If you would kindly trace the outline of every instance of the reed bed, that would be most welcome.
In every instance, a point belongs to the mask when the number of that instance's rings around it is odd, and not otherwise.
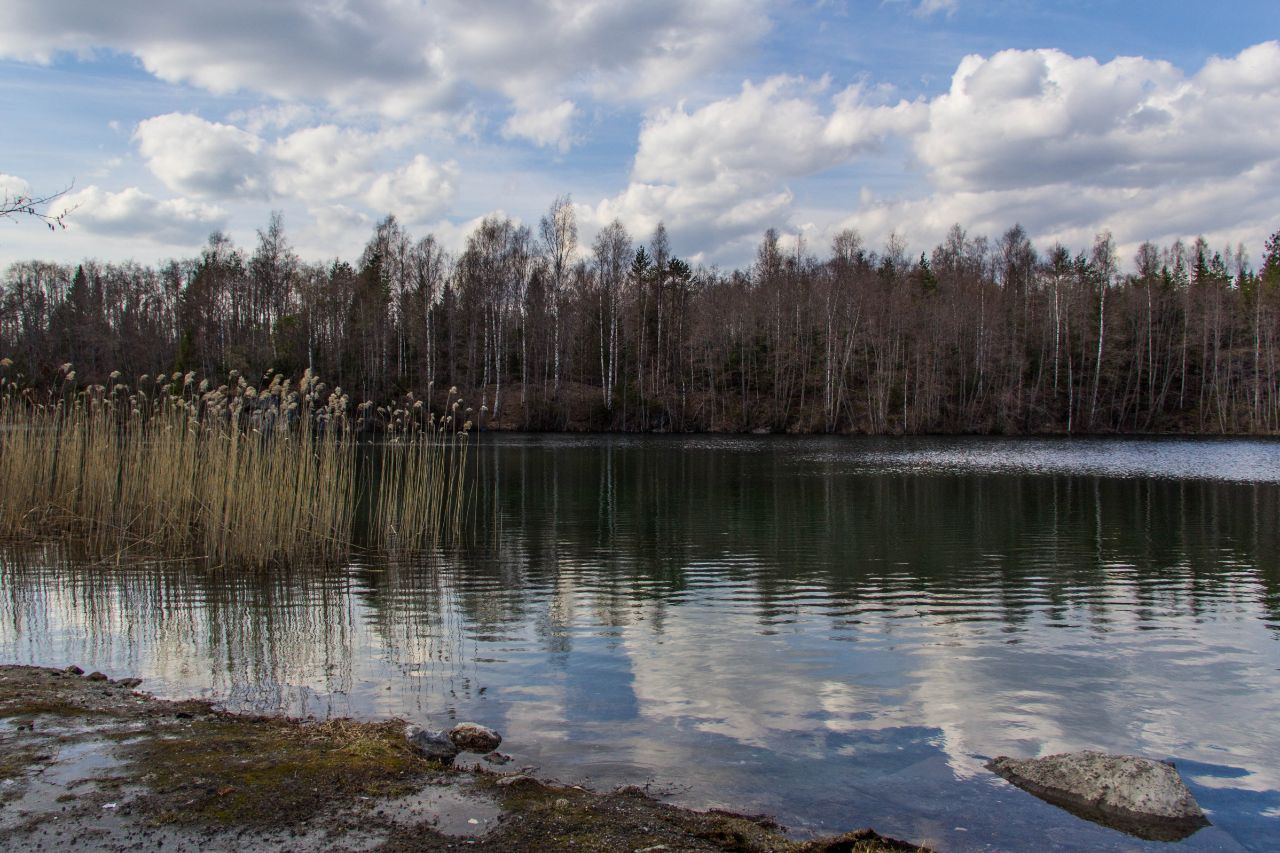
[[[361,547],[402,551],[439,545],[459,533],[467,494],[466,461],[470,427],[452,388],[440,417],[411,396],[385,407],[366,402],[354,407],[340,388],[329,389],[308,371],[296,384],[280,375],[265,377],[260,389],[234,373],[228,383],[214,387],[190,373],[140,378],[130,387],[113,374],[110,385],[78,385],[72,365],[63,365],[59,387],[41,392],[8,378],[9,360],[0,360],[0,538],[52,535],[81,536],[95,552],[120,556],[136,551],[150,555],[205,558],[217,564],[256,566],[296,562],[326,563],[346,559],[359,538]],[[375,437],[387,439],[373,456],[364,453]],[[369,506],[368,519],[357,519],[359,505]]]

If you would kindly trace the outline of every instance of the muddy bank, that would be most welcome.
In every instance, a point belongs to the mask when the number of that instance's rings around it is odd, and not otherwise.
[[[818,841],[792,841],[768,818],[683,809],[663,804],[636,787],[601,793],[535,779],[525,768],[459,769],[423,759],[405,740],[403,722],[312,721],[230,714],[202,701],[164,701],[134,689],[137,684],[74,672],[19,666],[0,666],[0,850],[93,849],[415,851],[457,850],[692,851],[868,851],[893,851],[918,849],[867,831]]]

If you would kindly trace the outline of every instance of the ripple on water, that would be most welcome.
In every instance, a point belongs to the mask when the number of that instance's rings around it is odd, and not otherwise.
[[[1132,843],[1008,789],[981,769],[986,756],[1098,748],[1177,758],[1216,825],[1182,844],[1189,849],[1280,846],[1280,512],[1280,444],[1268,441],[700,438],[485,436],[473,460],[487,487],[475,494],[481,544],[407,562],[357,558],[344,572],[207,573],[137,561],[106,572],[52,546],[0,554],[0,658],[140,675],[160,693],[213,695],[237,709],[404,717],[435,725],[466,716],[500,727],[515,758],[552,775],[601,785],[656,780],[689,804],[768,810],[797,828],[837,830],[866,825],[952,849],[1025,849],[1051,839],[1059,849],[1132,849]]]

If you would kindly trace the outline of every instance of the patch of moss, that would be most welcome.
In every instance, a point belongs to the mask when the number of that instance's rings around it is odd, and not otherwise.
[[[734,851],[742,853],[893,853],[920,849],[866,830],[807,843],[787,838],[772,820],[720,811],[697,812],[666,805],[632,788],[605,794],[595,794],[555,785],[544,785],[533,781],[501,789],[495,786],[505,810],[514,817],[480,848],[591,851],[661,848],[695,851]]]
[[[413,791],[430,765],[414,753],[404,737],[402,722],[369,723],[341,720],[313,723],[285,719],[220,716],[196,721],[165,737],[155,738],[124,748],[124,757],[154,792],[145,804],[159,822],[279,825],[301,822],[334,802],[346,803],[359,796],[399,796]]]

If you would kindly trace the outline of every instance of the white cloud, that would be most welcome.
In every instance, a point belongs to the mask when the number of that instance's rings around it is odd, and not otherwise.
[[[571,131],[572,121],[577,111],[575,104],[568,99],[553,105],[542,108],[526,107],[519,110],[509,118],[503,127],[503,135],[509,138],[523,138],[541,146],[556,146],[563,152],[568,150],[571,140]]]
[[[263,191],[263,177],[259,154],[263,147],[261,138],[232,126],[205,121],[194,115],[173,113],[150,118],[140,123],[134,135],[140,151],[152,172],[172,191],[205,196],[260,195]]]
[[[642,128],[630,186],[616,197],[601,203],[592,216],[602,223],[619,216],[641,234],[663,221],[686,242],[707,246],[783,223],[793,198],[785,181],[821,172],[877,147],[888,135],[910,132],[921,126],[926,114],[923,103],[901,101],[894,105],[881,104],[861,87],[852,87],[828,96],[828,83],[778,75],[759,85],[746,82],[739,93],[688,113],[683,107],[657,112]]]
[[[399,127],[374,132],[328,124],[302,128],[272,139],[228,125],[207,121],[195,115],[172,113],[142,121],[134,137],[151,171],[171,190],[199,197],[231,201],[248,197],[274,201],[298,201],[311,207],[367,203],[375,208],[394,210],[412,219],[441,215],[454,200],[459,170],[453,160],[439,165],[420,152],[403,164],[386,165],[414,134]]]
[[[911,139],[915,152],[935,192],[923,199],[866,207],[848,221],[876,231],[909,223],[922,232],[939,235],[952,222],[997,230],[1020,221],[1043,239],[1062,239],[1078,247],[1103,227],[1112,229],[1122,244],[1205,232],[1225,240],[1256,240],[1273,211],[1269,209],[1280,187],[1280,150],[1273,144],[1280,132],[1280,43],[1270,42],[1249,48],[1234,58],[1214,58],[1191,77],[1168,63],[1126,56],[1104,63],[1051,50],[1005,51],[988,58],[969,56],[960,63],[947,92],[930,102],[927,126]]]
[[[1120,257],[1127,262],[1141,242],[1151,240],[1161,244],[1203,234],[1216,249],[1239,242],[1254,243],[1275,229],[1274,199],[1280,186],[1280,163],[1269,163],[1220,181],[1196,181],[1147,189],[1077,186],[1068,182],[1003,190],[938,192],[915,199],[879,198],[867,194],[854,214],[836,216],[818,231],[823,243],[839,228],[854,227],[873,243],[883,243],[892,232],[901,235],[915,250],[926,250],[941,240],[952,224],[959,223],[973,235],[996,236],[1015,223],[1022,224],[1042,247],[1057,241],[1076,249],[1086,248],[1101,230],[1111,230],[1118,243]]]
[[[852,215],[809,210],[812,234],[827,235],[842,225],[857,227],[873,242],[904,233],[916,248],[927,248],[957,221],[975,233],[996,234],[1019,221],[1039,240],[1084,246],[1103,228],[1112,230],[1125,251],[1143,239],[1170,240],[1203,232],[1216,242],[1255,241],[1271,227],[1280,177],[1280,43],[1268,41],[1228,58],[1213,58],[1194,75],[1161,61],[1126,56],[1104,63],[1054,50],[1004,51],[990,57],[968,56],[959,63],[947,91],[928,101],[890,103],[882,94],[855,86],[828,97],[824,84],[778,76],[690,112],[682,107],[655,113],[642,129],[629,187],[594,208],[596,220],[620,216],[641,233],[662,218],[680,238],[711,248],[733,244],[772,225],[790,227],[797,180],[852,163],[891,139],[911,153],[925,192],[881,197],[865,192]]]
[[[376,0],[360,3],[147,0],[124,5],[69,0],[56,4],[0,4],[0,57],[47,63],[62,54],[132,56],[159,78],[219,92],[247,93],[244,108],[214,122],[178,112],[139,123],[133,137],[142,160],[170,193],[212,204],[259,206],[296,201],[296,209],[396,210],[421,222],[447,215],[461,190],[468,214],[512,200],[476,176],[479,146],[457,144],[470,134],[501,160],[500,136],[563,151],[581,140],[587,117],[616,116],[600,99],[647,109],[627,182],[607,192],[598,173],[557,189],[595,202],[579,207],[585,232],[617,215],[641,236],[662,220],[682,247],[705,249],[705,257],[740,263],[739,247],[770,225],[795,229],[798,215],[814,236],[844,223],[859,225],[873,241],[892,231],[906,232],[918,246],[958,220],[976,232],[993,233],[1021,220],[1037,239],[1080,239],[1108,226],[1121,242],[1204,231],[1215,239],[1252,239],[1272,228],[1280,165],[1280,44],[1271,41],[1191,70],[1137,56],[1102,62],[1053,50],[1010,50],[961,60],[946,90],[926,100],[903,102],[876,88],[785,76],[758,79],[725,96],[716,73],[741,62],[769,31],[775,0],[519,2]],[[958,0],[888,0],[907,13],[935,19],[956,13]],[[860,167],[874,154],[878,194],[855,195]],[[120,184],[165,194],[127,171],[129,163],[110,166]],[[531,168],[512,157],[493,173]],[[845,196],[818,184],[837,180]],[[672,104],[674,92],[687,94],[691,103]]]
[[[303,104],[295,103],[283,103],[258,106],[233,112],[227,117],[229,121],[242,125],[247,132],[259,135],[268,130],[283,130],[308,124],[315,118],[316,110]]]
[[[309,208],[310,222],[305,224],[295,235],[297,250],[306,257],[323,259],[344,258],[350,260],[358,258],[365,240],[374,223],[374,219],[362,211],[342,204],[329,204]]]
[[[32,193],[30,185],[26,180],[19,177],[3,173],[0,173],[0,198],[7,199],[12,199],[17,196],[28,196]]]
[[[391,213],[408,222],[420,222],[443,214],[450,206],[455,196],[458,171],[456,163],[435,164],[423,155],[417,155],[411,162],[392,173],[380,175],[366,193],[366,200],[371,207],[385,213]]]
[[[149,71],[164,81],[192,84],[215,93],[256,92],[278,100],[323,103],[343,109],[403,118],[431,109],[457,113],[474,90],[504,95],[520,114],[562,102],[575,90],[615,99],[652,98],[739,54],[769,30],[768,0],[707,0],[694,4],[673,0],[633,4],[602,0],[565,3],[558,0],[508,0],[480,4],[458,0],[424,4],[399,0],[372,0],[360,4],[232,0],[216,3],[140,0],[126,4],[104,4],[95,0],[68,0],[55,4],[5,4],[0,9],[0,57],[47,63],[64,51],[85,56],[102,49],[135,55]]]
[[[163,200],[154,197],[133,186],[118,192],[105,191],[95,185],[66,197],[67,205],[75,208],[74,215],[67,220],[69,229],[81,229],[96,234],[115,237],[141,237],[160,244],[185,245],[201,241],[225,222],[225,212],[219,208],[180,198]]]
[[[350,200],[368,188],[377,159],[387,146],[377,135],[331,125],[321,125],[296,131],[275,141],[268,153],[272,192],[279,196],[314,202],[324,200]]]
[[[989,58],[967,56],[957,69],[949,91],[931,102],[928,129],[915,139],[915,150],[937,186],[953,191],[1043,186],[1067,182],[1077,186],[1144,188],[1204,179],[1224,179],[1278,157],[1274,141],[1280,129],[1280,43],[1271,42],[1250,48],[1234,59],[1215,59],[1190,78],[1168,63],[1125,56],[1104,64],[1052,50],[1001,52]]]

